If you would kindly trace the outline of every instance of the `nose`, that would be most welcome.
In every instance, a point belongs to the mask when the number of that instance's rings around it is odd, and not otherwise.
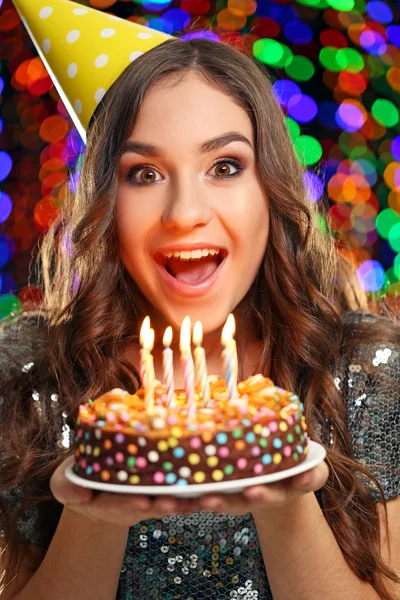
[[[210,191],[206,189],[203,183],[194,176],[193,177],[188,173],[181,173],[172,184],[170,191],[170,199],[163,214],[162,219],[163,224],[166,228],[184,231],[190,231],[197,227],[206,226],[212,218],[213,211],[208,199],[208,195]]]

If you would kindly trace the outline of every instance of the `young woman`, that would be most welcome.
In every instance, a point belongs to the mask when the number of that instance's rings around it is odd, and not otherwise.
[[[98,107],[89,127],[87,148],[76,194],[64,204],[62,215],[42,244],[41,264],[46,295],[42,312],[12,318],[4,325],[1,346],[0,436],[2,445],[1,510],[4,585],[3,599],[107,600],[249,598],[283,600],[370,600],[395,598],[400,562],[399,527],[399,328],[393,320],[366,312],[354,295],[352,307],[338,288],[343,273],[332,240],[320,232],[304,183],[302,167],[296,157],[268,77],[256,63],[231,47],[202,40],[174,40],[165,42],[137,59],[115,82]],[[303,398],[310,437],[326,446],[327,460],[308,473],[273,485],[248,488],[242,495],[206,497],[189,501],[96,493],[71,485],[63,475],[70,456],[68,429],[73,428],[79,404],[117,386],[133,391],[138,387],[138,328],[148,313],[156,330],[155,369],[160,372],[162,330],[170,323],[177,333],[185,314],[203,322],[209,372],[221,375],[220,329],[231,310],[236,316],[241,379],[259,371]],[[180,252],[213,249],[203,258],[185,261]],[[181,385],[176,364],[176,387]]]

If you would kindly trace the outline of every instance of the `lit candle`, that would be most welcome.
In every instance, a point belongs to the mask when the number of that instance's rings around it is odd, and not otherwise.
[[[194,366],[191,352],[190,343],[191,336],[190,331],[191,326],[190,317],[186,316],[182,323],[180,334],[180,341],[181,359],[184,377],[184,386],[186,395],[188,415],[189,418],[194,418],[196,413],[194,390]]]
[[[150,328],[150,320],[146,318],[142,326],[140,334],[140,339],[142,346],[140,361],[140,373],[144,390],[144,401],[146,410],[152,410],[154,406],[154,398],[155,378],[153,357],[151,351],[154,345],[154,330]]]
[[[223,328],[221,340],[224,349],[222,353],[225,369],[225,377],[226,383],[228,390],[230,400],[238,400],[237,383],[237,368],[236,349],[236,344],[233,344],[233,336],[234,320],[228,318]],[[236,359],[236,365],[234,364]]]
[[[146,316],[142,324],[140,332],[140,342],[141,346],[140,355],[140,379],[143,387],[144,387],[145,373],[145,356],[148,351],[145,346],[145,342],[147,334],[150,329],[150,320],[149,316]]]
[[[210,401],[210,392],[207,371],[205,352],[204,348],[201,346],[203,338],[203,331],[201,322],[197,321],[194,326],[193,335],[193,341],[196,346],[194,350],[194,355],[196,378],[196,382],[199,385],[206,407]]]
[[[163,364],[164,380],[164,384],[166,388],[167,400],[167,407],[175,407],[176,405],[174,397],[174,386],[173,363],[173,352],[170,347],[172,342],[172,327],[168,326],[164,334],[163,341],[164,348],[163,353]]]
[[[237,385],[238,375],[238,364],[237,349],[236,342],[234,338],[236,328],[234,316],[231,312],[228,316],[227,321],[231,336],[231,340],[229,348],[231,354],[232,366],[232,372],[235,383]]]

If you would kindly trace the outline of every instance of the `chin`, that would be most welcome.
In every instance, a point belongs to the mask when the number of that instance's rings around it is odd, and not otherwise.
[[[167,311],[165,306],[158,310],[162,313],[162,319],[166,325],[171,325],[175,331],[179,331],[183,320],[186,316],[190,316],[192,327],[197,320],[202,322],[204,336],[222,328],[229,313],[233,310],[228,307],[225,309],[220,306],[213,306],[211,303],[206,306],[199,305],[198,307],[194,307],[192,302],[192,306],[182,306],[172,307]]]

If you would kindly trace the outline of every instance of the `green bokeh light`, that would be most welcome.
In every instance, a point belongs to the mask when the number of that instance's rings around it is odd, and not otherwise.
[[[293,59],[293,52],[286,46],[275,40],[264,38],[256,41],[253,46],[253,53],[256,58],[265,64],[273,66],[285,68],[290,64]]]
[[[308,58],[297,55],[299,56],[294,56],[290,64],[286,68],[286,74],[292,79],[296,81],[307,81],[311,79],[315,72],[315,68],[312,62]]]
[[[396,224],[390,229],[390,230],[388,238],[389,244],[394,251],[396,252],[400,252],[400,222]]]
[[[11,294],[4,294],[0,296],[0,319],[2,319],[10,314],[10,313],[17,312],[21,309],[22,305],[17,297]]]
[[[357,50],[350,48],[343,48],[337,51],[336,61],[339,66],[341,70],[345,70],[356,73],[361,71],[364,67],[364,60],[361,54]]]
[[[332,8],[339,11],[350,11],[354,9],[355,4],[354,0],[327,0],[328,5]]]
[[[395,211],[388,207],[379,213],[376,219],[376,227],[379,234],[382,238],[388,240],[391,229],[395,226],[400,223],[400,215]]]
[[[393,267],[396,278],[400,280],[400,254],[399,254],[395,257],[394,261],[394,265]]]
[[[299,124],[292,118],[288,116],[285,116],[285,120],[287,128],[289,132],[290,136],[293,141],[297,138],[298,138],[301,132],[301,130]]]
[[[299,159],[302,164],[307,166],[315,164],[321,158],[322,154],[322,148],[320,143],[314,137],[306,135],[301,135],[294,140],[294,148]]]
[[[336,47],[326,47],[322,48],[319,54],[319,60],[322,66],[330,71],[337,72],[343,69],[338,63],[337,60],[337,56],[338,50]]]
[[[386,127],[392,127],[398,124],[399,120],[399,112],[397,108],[391,101],[384,99],[377,99],[373,104],[371,109],[371,113],[376,121],[380,124]]]

